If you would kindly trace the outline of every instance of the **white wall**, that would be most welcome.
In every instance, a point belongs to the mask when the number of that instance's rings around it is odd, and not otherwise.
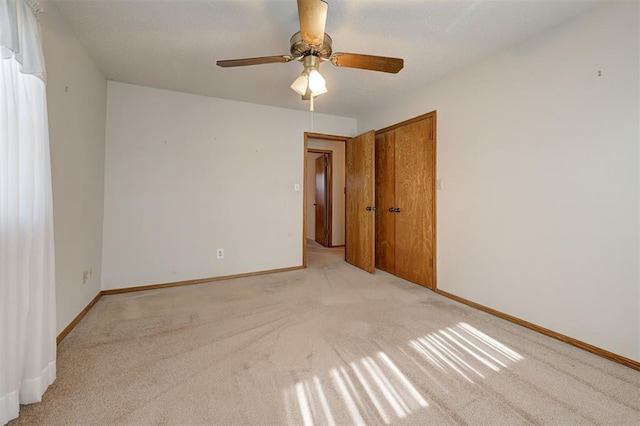
[[[302,246],[304,131],[351,135],[355,133],[355,119],[314,114],[315,129],[310,129],[310,113],[192,95],[113,82],[109,82],[108,89],[103,266],[103,290],[204,278],[298,266],[302,265]],[[225,259],[216,260],[216,248],[225,248]],[[294,192],[294,184],[300,184],[300,191]]]
[[[382,108],[364,113],[358,122],[358,129],[380,128],[433,110],[438,110],[438,174],[444,188],[438,192],[438,288],[630,358],[640,360],[639,257],[639,69],[638,2],[607,3],[559,27],[404,97],[388,103]]]
[[[313,148],[333,151],[332,159],[333,163],[332,188],[332,246],[340,246],[345,244],[345,163],[346,159],[345,146],[345,142],[319,139],[308,138],[308,147]],[[311,224],[314,225],[316,217]],[[308,221],[307,228],[311,226]],[[341,134],[337,136],[346,136]]]
[[[77,316],[100,291],[101,260],[103,216],[104,160],[107,81],[84,48],[74,35],[52,2],[46,2],[41,24],[46,65],[48,73],[47,92],[53,188],[54,224],[56,259],[57,327],[58,334]],[[83,286],[83,272],[92,268],[93,277]]]

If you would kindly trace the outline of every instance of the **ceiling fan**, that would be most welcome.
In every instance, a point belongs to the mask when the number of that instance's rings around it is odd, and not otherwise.
[[[319,67],[322,62],[330,62],[335,66],[361,69],[391,73],[398,73],[403,67],[404,59],[378,56],[337,52],[332,53],[332,38],[324,32],[329,4],[322,0],[297,0],[300,30],[290,38],[290,55],[284,55],[216,61],[219,67],[233,67],[296,61],[302,62],[304,69],[302,73],[293,83],[290,87],[302,96],[302,100],[311,100],[311,110],[313,110],[313,98],[327,92],[326,82],[319,72]]]

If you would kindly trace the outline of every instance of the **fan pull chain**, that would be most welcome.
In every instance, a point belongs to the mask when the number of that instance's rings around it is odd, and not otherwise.
[[[313,133],[314,129],[314,100],[313,102],[314,97],[313,94],[310,98],[310,106],[311,124],[311,130]]]

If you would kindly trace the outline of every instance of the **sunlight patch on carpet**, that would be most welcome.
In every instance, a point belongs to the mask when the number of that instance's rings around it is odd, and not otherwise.
[[[311,379],[298,382],[284,391],[285,403],[288,411],[297,406],[299,412],[287,412],[287,416],[294,425],[301,420],[304,425],[325,424],[332,425],[336,424],[327,396],[329,393],[332,397],[335,411],[346,412],[353,424],[369,424],[374,419],[389,424],[396,418],[404,418],[416,411],[429,405],[427,401],[387,354],[378,351],[374,356],[368,356],[350,363],[348,368],[342,366],[329,371],[330,378],[323,387],[319,378],[315,376]]]
[[[372,356],[365,356],[346,365],[330,369],[328,377],[322,380],[317,376],[297,382],[283,391],[289,424],[302,424],[309,426],[316,424],[336,425],[342,422],[336,418],[348,419],[354,424],[361,425],[382,422],[389,425],[396,419],[403,419],[421,409],[429,407],[429,403],[412,382],[386,352],[378,351]],[[486,378],[488,374],[496,373],[525,358],[519,353],[467,323],[462,322],[410,340],[407,344],[422,361],[417,364],[423,374],[438,371],[442,374],[458,376],[473,384],[477,380]],[[402,347],[398,347],[401,353],[408,356]]]
[[[496,373],[510,364],[524,359],[521,355],[505,345],[468,324],[461,322],[452,327],[448,327],[412,340],[408,343],[421,357],[441,372],[456,373],[471,383],[475,383],[473,379],[478,378],[484,379],[486,373],[481,372],[485,367]]]

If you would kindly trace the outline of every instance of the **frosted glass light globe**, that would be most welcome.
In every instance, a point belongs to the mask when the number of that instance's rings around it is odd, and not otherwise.
[[[315,94],[326,93],[327,89],[326,88],[326,82],[320,73],[316,70],[311,70],[308,77],[309,83],[309,89]]]

